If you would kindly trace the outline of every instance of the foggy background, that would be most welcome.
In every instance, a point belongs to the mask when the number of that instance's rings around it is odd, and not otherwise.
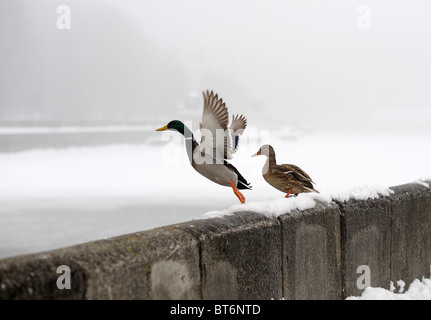
[[[262,144],[269,143],[275,147],[278,162],[297,164],[312,177],[321,195],[333,199],[348,198],[362,190],[369,193],[405,183],[414,182],[430,187],[423,180],[431,181],[431,89],[431,2],[424,0],[403,1],[309,0],[282,1],[218,0],[151,0],[0,0],[0,258],[51,249],[196,219],[210,212],[223,212],[239,203],[231,189],[216,184],[196,173],[188,162],[183,139],[178,133],[153,131],[174,119],[182,120],[196,130],[202,114],[202,90],[213,90],[223,98],[231,114],[244,113],[248,124],[232,163],[253,186],[253,190],[243,190],[247,203],[273,207],[273,201],[284,204],[278,210],[286,210],[296,199],[283,199],[284,194],[267,184],[261,174],[265,157],[251,157]],[[63,5],[70,7],[70,29],[60,29],[64,13],[56,10]]]
[[[431,46],[431,4],[426,1],[225,1],[132,1],[93,1],[1,0],[0,8],[0,119],[3,123],[20,122],[65,124],[70,123],[152,123],[156,128],[161,124],[154,119],[171,119],[180,117],[195,120],[201,113],[201,90],[212,89],[222,96],[230,109],[246,114],[251,124],[265,122],[266,128],[278,121],[288,124],[348,128],[356,127],[377,130],[417,128],[417,123],[409,125],[412,118],[423,124],[430,120]],[[56,24],[60,14],[55,11],[59,5],[69,5],[71,12],[71,29],[59,30]],[[357,24],[362,12],[357,11],[362,4],[370,8],[370,29],[360,29]]]

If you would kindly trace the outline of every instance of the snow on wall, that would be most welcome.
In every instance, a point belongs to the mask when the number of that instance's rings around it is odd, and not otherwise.
[[[231,215],[235,212],[240,212],[249,211],[259,213],[269,217],[277,217],[283,214],[290,213],[295,210],[300,214],[300,212],[315,207],[317,200],[328,204],[334,201],[344,202],[353,199],[359,200],[376,199],[380,196],[388,196],[394,193],[389,187],[387,187],[380,185],[366,185],[368,186],[357,187],[346,190],[316,194],[318,193],[303,193],[296,196],[291,196],[288,198],[282,198],[271,200],[250,202],[242,205],[237,204],[227,209],[218,211],[211,211],[204,214],[199,219],[208,218],[213,218],[222,217],[226,215]]]
[[[385,289],[380,287],[367,287],[360,296],[351,296],[346,298],[346,300],[431,300],[431,279],[423,278],[422,280],[416,279],[409,286],[408,290],[404,291],[404,281],[400,280],[396,283],[400,283],[400,290],[397,292],[395,292],[395,288],[392,283],[390,290]]]

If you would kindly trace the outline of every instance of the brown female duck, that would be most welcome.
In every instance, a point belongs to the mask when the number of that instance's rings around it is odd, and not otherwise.
[[[298,166],[291,164],[285,164],[277,165],[276,161],[276,157],[274,149],[271,145],[263,145],[256,154],[252,155],[253,156],[263,155],[267,156],[267,160],[262,170],[263,177],[273,187],[285,193],[287,198],[291,194],[297,195],[300,193],[312,192],[319,193],[313,186],[313,182],[310,176]]]

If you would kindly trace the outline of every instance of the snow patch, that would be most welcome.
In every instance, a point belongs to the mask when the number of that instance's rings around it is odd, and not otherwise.
[[[226,216],[233,215],[233,211],[232,213],[231,211],[226,209],[227,210],[215,211],[211,211],[206,213],[201,216],[194,219],[192,220],[197,220],[211,218],[220,218]]]
[[[418,179],[412,182],[418,184],[419,184],[429,189],[430,189],[429,183],[428,183],[424,181],[425,179]],[[431,179],[426,179],[427,180],[431,180]]]
[[[388,196],[394,193],[394,191],[387,187],[382,185],[366,185],[364,186],[359,186],[351,188],[346,190],[342,190],[330,193],[332,199],[338,201],[343,202],[347,201],[351,199],[359,200],[376,199],[382,196]]]
[[[288,198],[283,198],[260,201],[256,201],[243,204],[237,204],[230,207],[230,208],[219,211],[213,211],[205,213],[200,219],[211,218],[218,218],[228,215],[232,215],[236,212],[255,212],[270,217],[277,217],[281,215],[290,213],[295,210],[297,210],[301,212],[315,207],[317,200],[328,204],[335,200],[338,201],[347,201],[350,199],[363,200],[379,198],[381,196],[388,196],[394,192],[390,188],[379,185],[367,185],[369,186],[357,187],[341,191],[316,194],[318,193],[302,193],[297,196],[292,196]]]
[[[401,280],[397,281],[397,285],[400,287],[398,294],[394,292],[395,288],[392,282],[389,290],[378,287],[368,287],[362,292],[361,296],[351,296],[346,298],[346,300],[431,300],[431,280],[423,277],[422,281],[415,279],[410,285],[407,291],[404,292],[405,282]]]
[[[329,203],[332,201],[331,198],[325,195],[314,193],[302,193],[295,197],[285,198],[279,198],[279,199],[254,202],[247,203],[243,205],[237,204],[228,209],[234,212],[242,212],[247,211],[256,212],[264,215],[270,217],[277,217],[283,214],[290,213],[295,210],[304,211],[308,209],[314,208],[316,204],[316,200],[319,200],[323,202]]]

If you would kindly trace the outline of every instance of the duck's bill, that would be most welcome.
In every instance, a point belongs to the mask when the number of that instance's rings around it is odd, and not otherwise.
[[[168,129],[167,125],[164,126],[157,129],[155,130],[158,131],[164,131]]]
[[[261,153],[259,150],[258,152],[252,155],[251,157],[253,157],[261,155]]]

